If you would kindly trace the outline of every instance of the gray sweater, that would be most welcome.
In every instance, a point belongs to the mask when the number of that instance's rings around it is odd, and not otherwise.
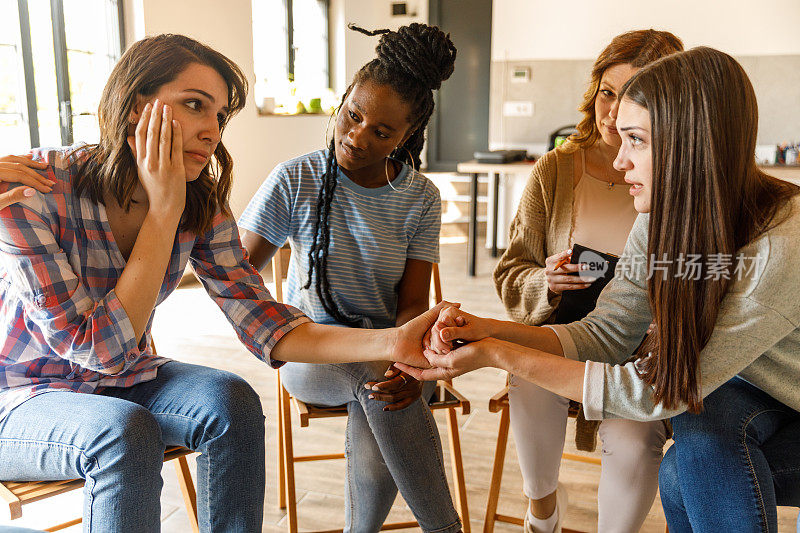
[[[795,410],[800,410],[800,279],[796,262],[800,257],[800,195],[796,195],[782,214],[778,224],[742,248],[736,255],[759,260],[745,262],[741,276],[736,272],[737,256],[731,257],[729,268],[733,282],[721,304],[715,328],[700,356],[701,393],[703,398],[737,375]],[[653,403],[653,389],[639,378],[633,362],[624,363],[639,344],[652,320],[647,293],[648,267],[646,263],[649,215],[640,215],[635,222],[613,280],[601,294],[596,309],[583,320],[566,325],[550,326],[557,334],[567,357],[587,362],[584,378],[583,407],[587,419],[623,418],[646,421],[666,418],[682,413],[686,407],[669,410]]]

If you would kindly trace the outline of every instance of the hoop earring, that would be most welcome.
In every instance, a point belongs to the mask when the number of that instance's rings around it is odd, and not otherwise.
[[[400,147],[396,147],[395,151],[396,151],[400,148],[401,148],[406,151],[409,157],[410,162],[410,166],[411,166],[413,170],[415,167],[415,161],[413,156],[409,150],[404,145]]]
[[[390,159],[395,159],[388,155],[385,159],[385,171],[387,182],[392,189],[397,192],[403,192],[409,189],[413,183],[414,175],[414,171],[413,164],[414,160],[412,155],[407,148],[403,147],[408,154],[412,162],[411,173],[411,178],[407,186],[402,189],[398,189],[393,185],[389,176],[388,163]],[[396,147],[395,150],[396,151],[399,147]],[[403,163],[398,160],[398,162]]]

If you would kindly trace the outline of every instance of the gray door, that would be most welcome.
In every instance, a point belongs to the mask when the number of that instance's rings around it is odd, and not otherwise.
[[[453,75],[442,86],[436,97],[436,108],[429,124],[427,157],[429,170],[438,171],[454,171],[458,162],[472,159],[476,150],[488,150],[489,109],[489,81],[490,77],[492,0],[429,0],[429,15],[430,23],[438,26],[444,31],[449,33],[458,51]]]

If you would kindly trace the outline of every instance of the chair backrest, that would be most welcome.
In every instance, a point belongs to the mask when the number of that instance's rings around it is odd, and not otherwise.
[[[273,281],[275,288],[273,296],[277,302],[283,302],[283,288],[282,284],[284,276],[284,270],[283,266],[284,262],[283,258],[285,254],[290,254],[291,250],[287,245],[278,249],[273,256],[271,262]],[[438,264],[433,263],[431,277],[431,295],[434,304],[441,302],[443,298]]]
[[[283,267],[283,258],[284,252],[290,254],[292,250],[287,246],[278,248],[272,258],[271,264],[273,280],[275,287],[273,296],[277,302],[283,303],[283,285],[282,285],[284,276]]]

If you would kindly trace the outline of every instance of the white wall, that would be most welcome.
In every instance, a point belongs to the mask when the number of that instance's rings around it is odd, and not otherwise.
[[[671,31],[681,38],[687,48],[702,45],[714,47],[736,56],[765,55],[800,55],[800,0],[677,0],[657,1],[627,0],[572,0],[567,3],[538,0],[494,0],[493,6],[492,61],[540,59],[593,59],[615,35],[631,29],[652,28]]]
[[[414,22],[427,23],[428,19],[428,0],[407,0],[407,11],[410,16],[391,16],[391,6],[394,0],[338,0],[344,7],[344,22],[341,26],[344,37],[344,46],[339,47],[340,53],[344,53],[344,78],[343,85],[337,85],[338,92],[344,90],[360,67],[375,57],[375,50],[379,37],[369,37],[360,33],[345,29],[346,23],[352,23],[369,30],[382,29],[386,28],[396,30],[401,26],[410,24]]]

